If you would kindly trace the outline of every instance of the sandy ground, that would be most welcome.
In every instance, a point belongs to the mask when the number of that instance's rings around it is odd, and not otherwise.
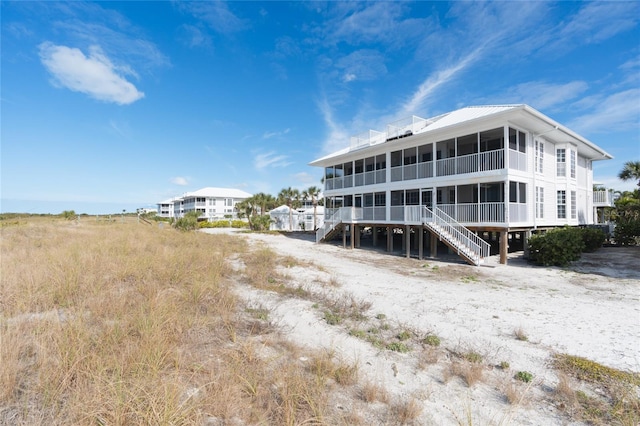
[[[269,308],[292,341],[315,350],[331,349],[345,359],[358,362],[361,378],[383,386],[395,398],[413,398],[423,404],[423,411],[416,424],[574,424],[553,403],[550,396],[558,378],[549,366],[550,355],[556,352],[582,356],[611,367],[640,372],[640,248],[603,248],[595,253],[583,255],[583,259],[569,268],[546,268],[530,266],[518,252],[509,256],[508,265],[500,265],[494,256],[482,267],[472,267],[445,255],[443,260],[406,258],[369,249],[346,249],[334,244],[315,244],[311,236],[291,235],[239,234],[254,246],[264,244],[282,255],[292,256],[313,266],[291,268],[287,272],[296,286],[318,286],[331,280],[338,285],[329,290],[337,297],[352,297],[371,304],[368,315],[384,314],[390,323],[422,334],[433,333],[441,338],[443,346],[453,354],[473,350],[483,355],[487,370],[482,382],[470,387],[458,378],[448,378],[446,362],[438,362],[423,369],[417,367],[417,350],[404,354],[378,349],[363,340],[350,336],[346,327],[330,326],[309,300],[286,299],[242,286],[238,291],[246,298]],[[524,402],[512,405],[505,401],[503,388],[514,385],[513,374],[517,371],[530,371],[535,378],[531,385],[520,384]],[[384,424],[373,406],[364,415],[371,424]],[[490,367],[503,361],[510,363],[509,371]],[[514,335],[516,328],[525,333],[528,341],[517,340]]]

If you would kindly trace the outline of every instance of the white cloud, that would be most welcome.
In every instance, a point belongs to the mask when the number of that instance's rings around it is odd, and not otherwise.
[[[197,1],[195,2],[179,2],[178,5],[181,9],[186,11],[207,24],[211,28],[216,31],[222,33],[229,34],[247,29],[250,23],[247,20],[237,17],[229,8],[230,3],[220,1],[204,2]]]
[[[254,165],[256,169],[261,170],[267,167],[273,167],[271,168],[280,167],[285,167],[293,163],[286,161],[289,157],[285,155],[276,155],[274,151],[262,154],[256,155],[254,159]]]
[[[569,101],[576,98],[585,92],[589,88],[587,83],[583,81],[574,81],[563,84],[555,84],[537,81],[518,84],[501,97],[503,103],[526,103],[539,110],[548,109],[555,106],[565,104]]]
[[[640,122],[640,89],[631,89],[613,94],[607,97],[601,102],[595,105],[595,108],[591,112],[576,119],[569,123],[569,127],[574,129],[580,133],[610,131],[614,129],[618,130],[637,129]]]
[[[52,75],[56,84],[74,91],[84,93],[91,97],[102,101],[116,103],[122,105],[132,103],[144,97],[144,93],[140,92],[135,86],[124,78],[122,74],[135,74],[128,66],[117,67],[103,54],[99,47],[93,45],[89,50],[89,57],[85,56],[79,49],[55,45],[49,42],[40,44],[40,57],[43,64]]]
[[[324,121],[328,128],[329,132],[323,144],[323,152],[327,154],[331,153],[343,148],[347,145],[349,135],[346,130],[339,125],[335,120],[333,116],[333,111],[326,98],[323,98],[322,102],[317,103],[322,114]]]
[[[189,179],[186,177],[182,177],[178,176],[170,179],[170,182],[176,185],[183,186],[187,186],[189,183]]]
[[[409,101],[402,105],[400,109],[399,117],[404,117],[408,115],[413,114],[420,109],[427,98],[433,94],[439,87],[444,85],[478,59],[484,47],[480,47],[471,52],[471,53],[456,63],[446,68],[437,71],[425,79],[414,93]]]

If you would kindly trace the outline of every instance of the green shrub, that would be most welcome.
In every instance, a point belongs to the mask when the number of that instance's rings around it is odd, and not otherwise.
[[[530,381],[534,378],[533,377],[532,373],[525,371],[519,371],[515,374],[514,378],[520,381],[527,383],[532,382]]]
[[[409,331],[405,330],[396,335],[396,338],[401,341],[407,340],[411,338],[411,334]]]
[[[616,244],[628,246],[636,245],[640,243],[640,220],[631,220],[620,218],[616,222],[616,224],[613,237]]]
[[[248,223],[244,221],[240,220],[233,220],[225,219],[223,220],[219,220],[211,222],[205,221],[199,222],[198,225],[199,228],[229,228],[227,227],[236,228],[248,228]]]
[[[410,351],[410,348],[405,344],[401,342],[394,342],[386,345],[386,349],[393,351],[402,353],[406,353]]]
[[[441,343],[440,339],[437,335],[431,334],[429,334],[421,341],[425,344],[436,347],[440,345]]]
[[[262,231],[269,230],[271,219],[269,215],[267,214],[268,215],[264,215],[253,217],[251,220],[251,229],[257,231]]]
[[[565,227],[551,230],[543,234],[537,234],[532,236],[528,242],[531,261],[539,265],[550,266],[548,265],[565,266],[571,262],[579,259],[581,254],[584,250],[585,246],[581,230],[577,228]]]
[[[181,231],[186,231],[195,230],[198,226],[198,218],[201,212],[193,211],[185,213],[184,217],[179,218],[174,224],[175,228]]]
[[[601,247],[606,240],[606,236],[604,232],[600,229],[594,228],[582,228],[581,230],[583,241],[585,245],[584,252],[591,252],[595,251]]]

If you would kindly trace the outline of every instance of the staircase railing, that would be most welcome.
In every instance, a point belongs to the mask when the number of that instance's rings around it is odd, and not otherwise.
[[[466,253],[478,266],[480,259],[490,256],[490,245],[485,241],[437,207],[430,209],[424,206],[422,219],[423,223],[436,225],[435,226],[442,237],[444,232],[448,233],[455,240],[451,242],[458,248],[458,254],[466,248],[470,253]]]
[[[335,211],[329,219],[325,219],[323,226],[318,228],[316,232],[316,242],[321,242],[338,224],[345,222],[351,222],[362,219],[362,208],[350,207],[342,207]]]

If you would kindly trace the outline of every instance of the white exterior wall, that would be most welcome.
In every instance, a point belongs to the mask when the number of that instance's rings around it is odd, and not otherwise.
[[[450,186],[473,185],[504,182],[504,203],[510,204],[509,182],[526,183],[526,220],[514,221],[515,213],[504,225],[510,227],[537,227],[575,225],[593,223],[592,192],[593,179],[590,159],[579,153],[580,148],[590,153],[596,150],[593,145],[578,146],[580,138],[568,130],[558,128],[530,117],[522,118],[519,114],[513,120],[499,116],[489,116],[480,121],[476,120],[460,123],[453,127],[444,127],[430,132],[418,133],[408,137],[376,144],[341,154],[332,161],[330,157],[316,162],[323,167],[332,166],[379,155],[386,155],[386,182],[375,184],[336,189],[325,189],[325,197],[386,192],[386,221],[390,220],[391,191],[419,189],[422,198],[422,190],[434,189],[433,199],[437,199],[435,189]],[[504,168],[456,175],[437,176],[421,179],[411,179],[392,182],[391,152],[397,151],[432,143],[434,169],[437,161],[437,142],[494,129],[504,128]],[[526,170],[509,169],[510,155],[514,161],[519,154],[509,149],[509,127],[526,134]],[[543,172],[536,172],[534,161],[536,156],[534,143],[536,139],[544,143]],[[566,176],[557,176],[557,167],[556,149],[566,149]],[[560,189],[566,191],[566,218],[558,218],[557,193]],[[544,189],[543,218],[536,218],[536,186]],[[571,175],[571,150],[576,151],[576,174],[573,179]],[[576,195],[576,217],[572,218],[571,194],[573,190]],[[457,200],[448,200],[444,193],[443,204]],[[461,191],[456,194],[458,198],[465,194]],[[600,157],[606,159],[606,153],[602,153]]]

